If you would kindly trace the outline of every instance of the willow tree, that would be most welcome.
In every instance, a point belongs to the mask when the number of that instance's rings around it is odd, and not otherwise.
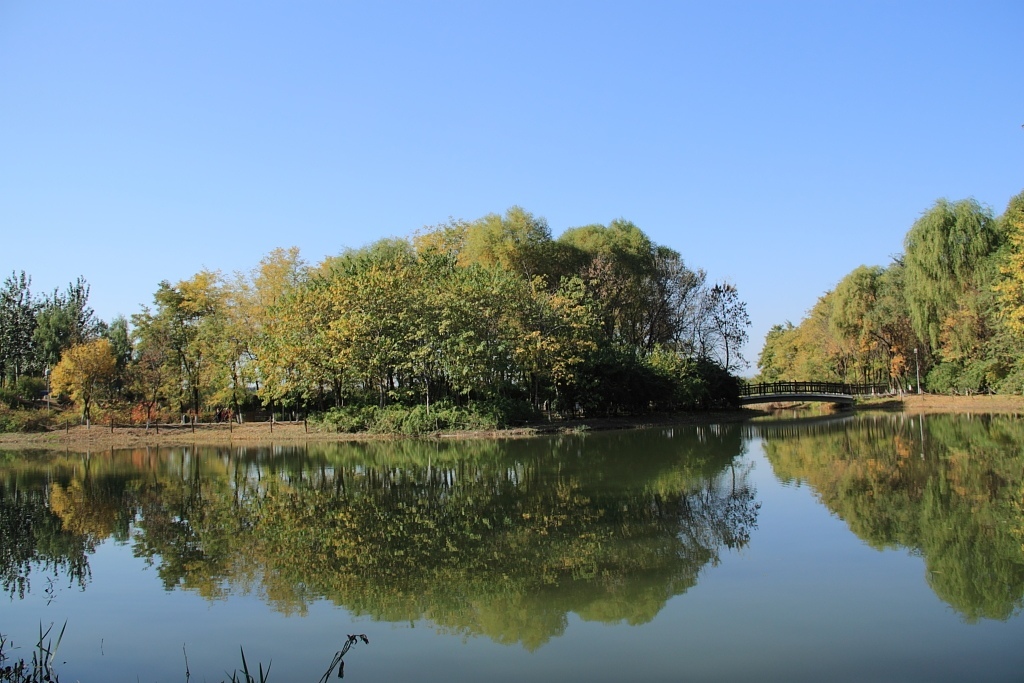
[[[590,225],[569,229],[559,237],[558,243],[563,249],[563,259],[585,283],[599,310],[607,341],[624,343],[646,354],[659,345],[677,346],[684,337],[690,338],[702,295],[706,293],[704,272],[690,270],[676,250],[654,244],[646,234],[631,222],[617,218],[607,226]]]
[[[943,323],[963,304],[963,298],[977,292],[976,275],[982,262],[999,247],[1001,240],[997,224],[990,211],[971,198],[952,203],[942,198],[916,221],[905,238],[904,283],[910,318],[916,334],[930,345],[932,352],[939,349]]]
[[[550,229],[545,219],[536,216],[518,206],[512,206],[504,215],[490,214],[470,224],[465,231],[465,241],[459,256],[460,265],[479,264],[485,266],[500,266],[530,281],[535,276],[542,275],[550,277],[553,263],[552,256],[555,250]]]

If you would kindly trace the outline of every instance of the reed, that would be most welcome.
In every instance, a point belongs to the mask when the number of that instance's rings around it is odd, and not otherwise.
[[[11,659],[7,652],[8,649],[15,649],[15,644],[0,633],[0,683],[59,683],[59,678],[53,667],[53,662],[63,637],[67,624],[65,620],[59,634],[55,645],[50,637],[54,624],[52,624],[44,630],[40,623],[38,639],[29,661],[22,658],[15,660]],[[7,663],[10,658],[11,663]]]
[[[50,635],[54,625],[52,624],[44,630],[41,623],[38,640],[29,659],[21,658],[14,660],[8,652],[17,649],[12,641],[0,633],[0,683],[59,683],[59,676],[53,668],[53,664],[67,625],[65,621],[54,643]],[[264,670],[262,663],[257,663],[257,668],[251,671],[243,648],[240,648],[242,668],[226,674],[228,678],[221,683],[268,683],[271,666],[270,662]],[[370,639],[364,634],[348,635],[341,650],[336,652],[327,670],[320,679],[320,683],[326,683],[336,669],[338,678],[344,678],[344,657],[357,642],[368,644]],[[185,660],[185,678],[187,683],[191,676],[187,653],[183,645],[183,652]]]

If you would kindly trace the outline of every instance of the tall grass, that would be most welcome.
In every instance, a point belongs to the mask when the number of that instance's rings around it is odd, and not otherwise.
[[[28,661],[23,658],[11,660],[12,664],[7,663],[10,657],[7,653],[7,648],[16,649],[14,643],[10,641],[0,633],[0,683],[56,683],[60,680],[53,668],[53,662],[63,637],[66,626],[66,620],[54,645],[50,636],[53,624],[44,630],[41,623],[37,642]]]
[[[0,633],[0,683],[59,683],[59,677],[52,665],[67,625],[66,620],[54,644],[50,635],[53,623],[44,630],[41,624],[38,640],[29,659],[21,658],[13,659],[8,651],[17,649],[15,644]],[[271,663],[264,669],[262,663],[257,663],[256,669],[250,669],[244,650],[240,648],[242,668],[229,673],[222,683],[269,683]],[[365,634],[348,635],[342,649],[335,653],[327,670],[320,679],[320,683],[326,683],[336,669],[339,678],[344,678],[344,657],[358,641],[368,645],[369,639]],[[187,654],[183,648],[185,659],[185,677],[187,683],[191,676]]]

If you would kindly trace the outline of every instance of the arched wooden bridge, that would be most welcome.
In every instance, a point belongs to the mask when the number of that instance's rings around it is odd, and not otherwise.
[[[763,403],[801,402],[825,402],[843,404],[853,404],[857,396],[884,395],[890,392],[888,385],[818,382],[776,382],[744,385],[740,391],[740,405]]]

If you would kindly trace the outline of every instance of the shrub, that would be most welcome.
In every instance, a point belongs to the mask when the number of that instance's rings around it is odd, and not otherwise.
[[[356,406],[350,405],[332,408],[322,413],[311,416],[309,420],[315,429],[351,433],[367,431],[374,420],[374,415],[377,406]]]
[[[15,388],[11,387],[0,388],[0,407],[12,408],[16,408],[20,403],[18,394]]]
[[[46,431],[52,422],[52,418],[45,410],[0,408],[0,433],[22,433]]]
[[[442,401],[431,405],[429,409],[423,404],[409,406],[394,404],[381,408],[374,406],[349,406],[333,408],[309,419],[315,429],[354,433],[361,432],[417,436],[452,430],[488,430],[523,423],[538,416],[528,403],[511,399],[493,399],[487,401],[475,402],[468,406],[459,406],[447,401]]]
[[[47,388],[46,382],[43,378],[26,376],[21,376],[14,387],[22,399],[30,401],[41,399],[45,396]]]

